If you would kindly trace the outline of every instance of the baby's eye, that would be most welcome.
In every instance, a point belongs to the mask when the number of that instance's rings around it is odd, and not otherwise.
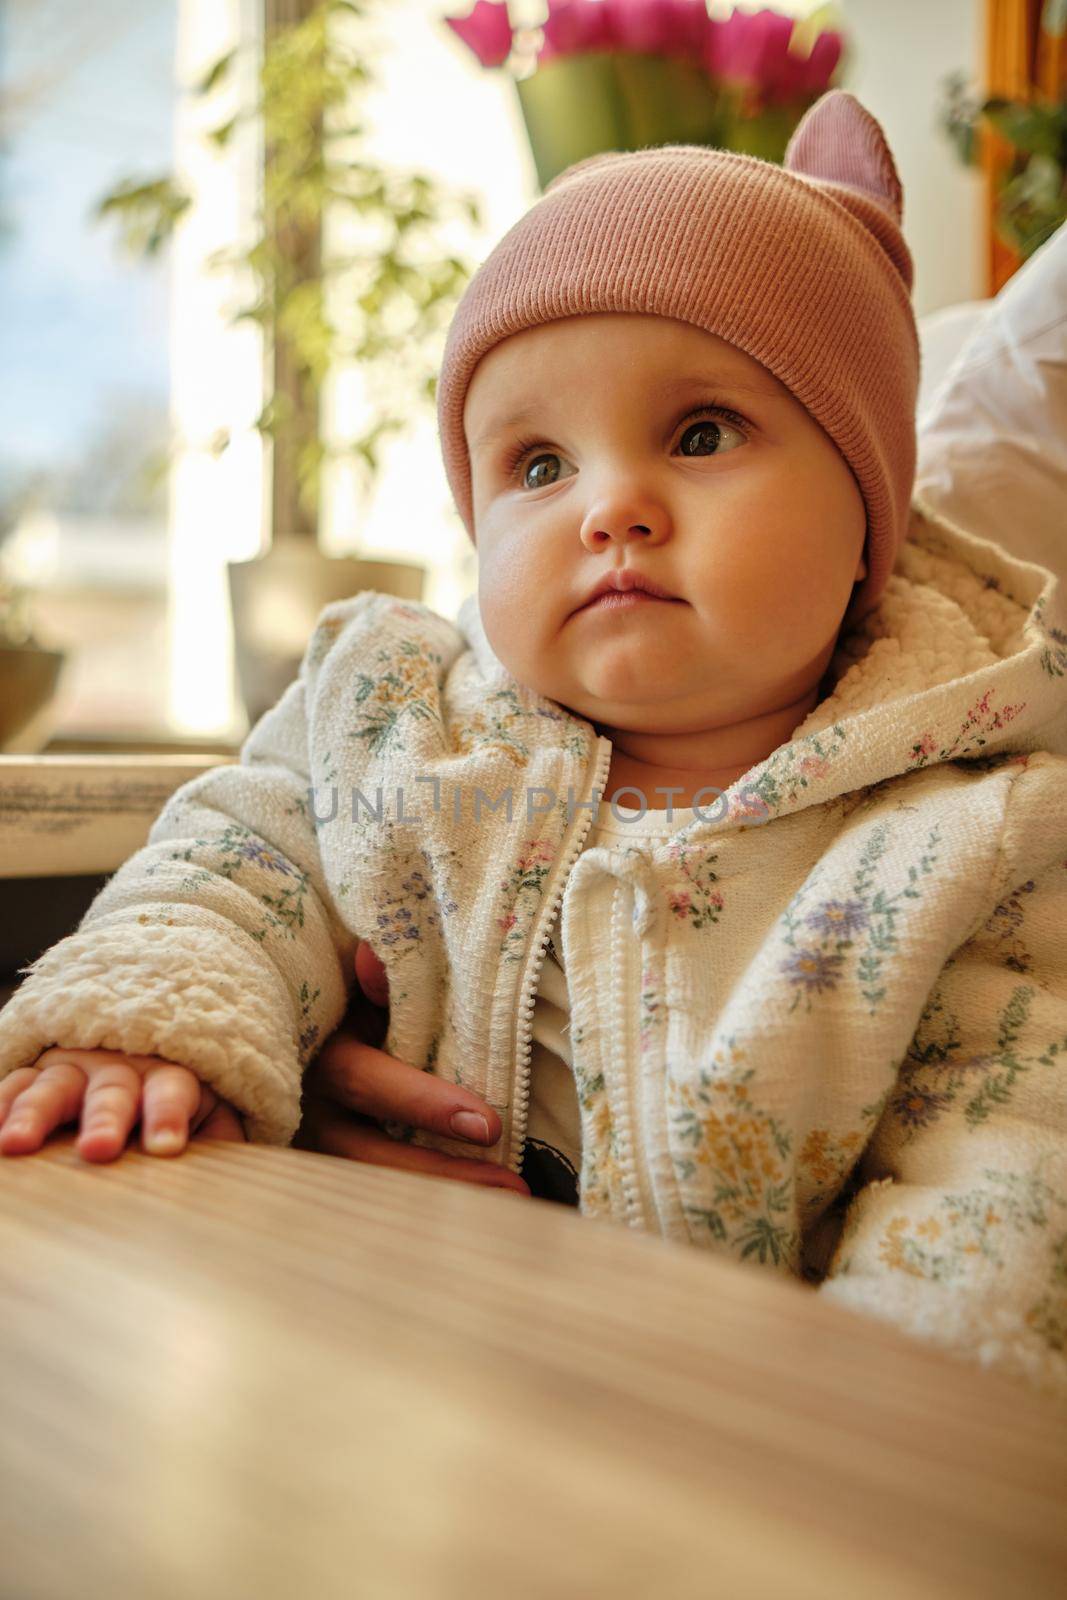
[[[561,459],[557,454],[547,452],[533,457],[528,464],[523,474],[523,487],[539,488],[555,481],[558,476],[558,465]],[[548,476],[544,464],[557,463],[557,470],[547,469]],[[530,478],[531,473],[539,474],[536,478]]]
[[[744,443],[745,435],[742,429],[726,420],[719,421],[711,417],[707,417],[688,425],[684,430],[679,447],[682,454],[690,457],[708,453],[720,454],[725,452],[722,442],[724,434],[736,434]],[[725,450],[733,449],[736,445],[727,445]]]
[[[705,405],[683,419],[684,429],[679,447],[681,454],[691,457],[727,453],[737,445],[722,442],[731,434],[742,444],[748,441],[748,426],[739,415],[722,407]],[[538,440],[520,440],[513,447],[505,463],[505,472],[509,478],[517,476],[522,487],[535,490],[553,484],[559,477],[558,464],[564,459],[558,453],[543,448]]]
[[[560,463],[562,459],[557,453],[543,450],[537,453],[531,454],[536,448],[535,444],[520,442],[515,448],[506,467],[508,474],[516,473],[520,478],[522,487],[536,489],[546,486],[556,481],[559,472],[549,469],[547,476],[543,463]],[[530,474],[535,472],[539,475],[531,479]]]

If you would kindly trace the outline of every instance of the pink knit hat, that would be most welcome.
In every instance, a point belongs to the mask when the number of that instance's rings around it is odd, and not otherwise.
[[[466,392],[479,359],[517,331],[574,315],[607,312],[646,313],[679,319],[725,339],[769,369],[798,399],[836,445],[855,477],[867,509],[867,577],[857,587],[845,620],[856,621],[879,600],[906,532],[915,470],[919,345],[911,298],[914,265],[901,231],[902,186],[881,126],[852,94],[835,88],[822,96],[797,125],[782,164],[693,144],[598,154],[570,166],[502,238],[468,284],[449,328],[437,390],[438,426],[446,472],[459,514],[474,539],[470,463],[462,419]]]

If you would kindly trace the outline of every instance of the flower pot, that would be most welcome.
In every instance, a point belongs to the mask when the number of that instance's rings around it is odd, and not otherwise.
[[[515,82],[541,189],[573,163],[601,152],[677,143],[721,145],[727,136],[729,108],[713,88],[704,69],[685,60],[633,53],[590,52],[549,61],[528,77]]]
[[[413,600],[422,600],[426,570],[416,563],[327,556],[312,540],[276,540],[267,554],[248,561],[227,564],[234,630],[237,682],[251,724],[275,703],[297,673],[301,658],[323,606],[369,589]]]
[[[41,750],[47,741],[54,713],[53,699],[66,657],[64,652],[46,649],[31,644],[0,646],[0,751],[9,754],[31,754]]]

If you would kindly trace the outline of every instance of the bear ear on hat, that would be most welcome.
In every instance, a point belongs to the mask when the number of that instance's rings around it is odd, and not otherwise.
[[[882,207],[899,226],[903,217],[903,188],[881,125],[853,94],[841,89],[830,89],[805,112],[788,142],[782,165],[801,176],[845,186],[858,191]]]

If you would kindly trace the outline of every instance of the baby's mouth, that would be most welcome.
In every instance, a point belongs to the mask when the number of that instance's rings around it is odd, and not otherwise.
[[[622,609],[649,603],[683,603],[652,578],[629,567],[621,567],[613,570],[603,576],[576,611],[584,611],[600,609]]]
[[[607,591],[595,597],[579,608],[580,612],[629,609],[650,606],[660,606],[684,603],[673,597],[654,596],[642,590],[635,589],[626,591]]]

